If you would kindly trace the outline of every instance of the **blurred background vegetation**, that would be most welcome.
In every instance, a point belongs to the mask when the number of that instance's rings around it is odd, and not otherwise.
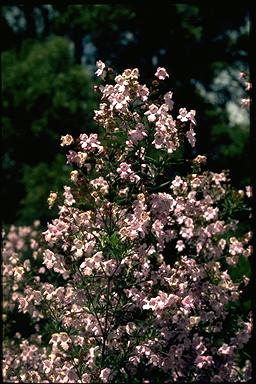
[[[93,110],[97,108],[98,97],[93,90],[95,62],[100,59],[120,72],[129,67],[138,67],[141,73],[141,81],[150,83],[158,66],[165,66],[170,75],[169,89],[173,91],[176,106],[197,110],[197,153],[208,155],[208,166],[213,170],[230,169],[233,182],[238,188],[250,184],[249,133],[249,112],[240,106],[240,99],[245,97],[244,85],[239,77],[239,71],[248,71],[249,20],[250,16],[248,8],[241,4],[221,4],[207,3],[199,5],[173,4],[146,4],[138,2],[133,4],[69,5],[24,5],[2,6],[1,20],[2,30],[2,115],[3,137],[2,180],[2,214],[4,224],[30,225],[34,219],[40,219],[45,224],[54,214],[47,208],[47,198],[51,190],[62,190],[63,183],[68,183],[70,169],[66,164],[65,152],[60,146],[60,136],[69,133],[76,137],[82,132],[98,132],[93,120]]]

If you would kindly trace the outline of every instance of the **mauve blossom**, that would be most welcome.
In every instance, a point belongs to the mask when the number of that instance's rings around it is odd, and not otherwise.
[[[249,198],[253,196],[253,190],[252,186],[246,186],[246,196]]]
[[[194,308],[194,300],[192,296],[189,295],[185,297],[182,301],[183,306],[187,309]]]
[[[96,76],[101,77],[103,79],[105,78],[106,74],[106,65],[100,60],[99,59],[96,63],[96,67],[98,68],[96,72],[95,71]]]
[[[149,110],[144,113],[147,116],[148,120],[148,121],[152,122],[156,120],[157,118],[158,108],[155,104],[151,104],[149,107]]]
[[[140,141],[144,139],[147,135],[147,133],[145,131],[145,126],[143,124],[139,123],[135,126],[135,129],[133,130],[128,131],[128,136],[135,145]]]
[[[166,77],[169,77],[169,75],[166,70],[166,69],[162,67],[158,67],[156,72],[155,75],[159,80],[165,80]]]
[[[195,361],[197,367],[201,369],[202,368],[212,365],[214,362],[212,356],[207,356],[201,355],[203,356],[198,356]]]
[[[73,137],[70,135],[68,134],[64,136],[61,136],[61,144],[59,145],[63,146],[67,145],[67,146],[72,144],[74,141]]]
[[[188,140],[192,147],[196,146],[195,145],[196,140],[195,137],[195,133],[193,129],[191,127],[190,130],[186,132],[186,136]]]
[[[229,346],[228,344],[224,343],[218,350],[218,354],[221,355],[232,355],[233,351],[234,348]]]
[[[173,108],[174,103],[172,99],[173,94],[170,90],[170,92],[168,92],[164,95],[164,99],[165,103],[168,107],[169,110],[171,111]]]
[[[103,383],[107,383],[108,381],[108,379],[111,373],[111,369],[107,368],[104,368],[102,371],[101,369],[100,378],[101,379]]]
[[[176,244],[176,248],[178,252],[181,252],[185,247],[185,245],[183,241],[182,240],[178,240]]]

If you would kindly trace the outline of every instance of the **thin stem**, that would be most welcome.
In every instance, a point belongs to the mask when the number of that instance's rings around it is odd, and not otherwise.
[[[108,278],[107,291],[107,300],[106,311],[105,320],[104,331],[103,338],[102,355],[102,362],[104,361],[106,348],[106,343],[108,335],[108,328],[107,330],[108,323],[107,325],[108,319],[108,311],[109,305],[110,299],[109,301],[110,295],[110,278]]]
[[[88,296],[89,301],[92,306],[94,313],[94,314],[96,318],[102,333],[102,337],[104,338],[104,332],[98,316],[90,294],[83,277],[78,267],[78,273],[79,273],[85,287],[86,292]]]

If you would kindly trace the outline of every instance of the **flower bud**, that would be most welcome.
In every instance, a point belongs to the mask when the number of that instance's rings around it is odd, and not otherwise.
[[[61,144],[59,145],[63,146],[67,145],[71,145],[74,141],[73,137],[70,135],[68,134],[64,136],[61,136]]]
[[[58,194],[57,192],[51,192],[49,196],[47,202],[48,200],[48,204],[50,210],[51,209],[55,202],[57,198]]]

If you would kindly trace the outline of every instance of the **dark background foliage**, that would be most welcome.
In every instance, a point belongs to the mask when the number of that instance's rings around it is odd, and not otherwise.
[[[54,214],[47,207],[47,198],[51,190],[62,190],[63,183],[68,183],[70,169],[66,164],[64,152],[59,145],[61,135],[69,133],[77,137],[82,132],[98,132],[93,120],[93,111],[97,106],[97,96],[93,90],[95,63],[99,58],[119,72],[130,67],[139,67],[142,82],[151,82],[157,66],[164,66],[170,74],[168,89],[173,90],[176,107],[184,107],[197,110],[197,152],[192,154],[207,154],[208,166],[213,170],[230,169],[233,183],[241,188],[249,183],[249,122],[248,112],[240,108],[240,99],[245,97],[243,84],[239,78],[239,72],[248,68],[248,40],[250,14],[247,7],[237,3],[220,5],[212,3],[196,5],[137,2],[133,4],[65,5],[31,5],[3,6],[1,15],[2,35],[2,111],[3,140],[2,179],[3,223],[29,224],[38,217],[45,224]]]

